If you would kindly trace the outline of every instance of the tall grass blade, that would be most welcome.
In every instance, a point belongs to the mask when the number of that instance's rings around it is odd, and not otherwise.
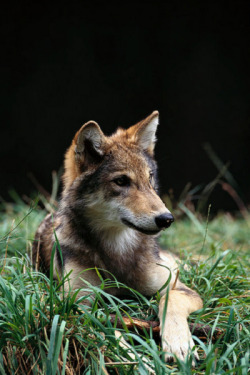
[[[63,353],[63,366],[62,370],[61,375],[65,375],[66,365],[67,357],[69,349],[69,341],[67,338],[65,341],[65,347]]]
[[[46,375],[55,375],[58,367],[57,365],[61,346],[62,342],[63,335],[66,324],[66,322],[62,321],[60,326],[58,330],[59,315],[55,315],[55,316],[52,323],[49,348],[47,359],[47,366]]]
[[[54,260],[57,247],[56,241],[53,246],[51,255],[50,270],[50,288],[49,292],[50,298],[50,318],[52,321],[53,311],[53,306],[54,302],[53,298],[54,294],[54,288],[53,284],[54,278]]]

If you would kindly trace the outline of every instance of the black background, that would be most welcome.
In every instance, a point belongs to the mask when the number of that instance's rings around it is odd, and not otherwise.
[[[249,145],[250,125],[249,107],[250,99],[250,32],[249,1],[221,2],[185,1],[160,2],[154,1],[135,2],[127,5],[122,3],[96,2],[40,3],[18,1],[10,3],[2,11],[2,55],[1,132],[0,195],[8,200],[8,190],[12,187],[20,194],[29,194],[34,188],[27,175],[30,171],[45,189],[51,190],[51,171],[60,169],[64,153],[74,134],[83,123],[91,119],[98,122],[106,134],[113,132],[117,126],[130,126],[157,109],[161,112],[156,155],[159,162],[162,193],[172,188],[177,197],[188,181],[194,185],[209,182],[219,173],[201,146],[208,141],[223,162],[230,161],[230,170],[241,188],[239,192],[246,202],[250,201]],[[235,202],[218,186],[210,198],[214,209],[237,209]]]

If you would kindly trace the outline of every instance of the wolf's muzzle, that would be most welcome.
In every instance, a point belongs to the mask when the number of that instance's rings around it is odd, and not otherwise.
[[[172,214],[170,213],[166,213],[155,217],[155,222],[158,228],[161,229],[167,228],[174,222],[174,218]]]

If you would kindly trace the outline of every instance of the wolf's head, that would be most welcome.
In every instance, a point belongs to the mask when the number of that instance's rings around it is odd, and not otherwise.
[[[155,136],[159,120],[159,113],[155,110],[150,116],[126,130],[120,128],[110,137],[105,136],[96,122],[90,121],[82,126],[75,136],[70,147],[66,153],[65,158],[64,189],[63,194],[64,200],[70,195],[70,205],[80,221],[86,223],[91,230],[97,233],[110,232],[120,232],[128,228],[147,234],[155,234],[170,226],[174,220],[172,215],[166,207],[158,195],[157,172],[157,167],[154,157]]]

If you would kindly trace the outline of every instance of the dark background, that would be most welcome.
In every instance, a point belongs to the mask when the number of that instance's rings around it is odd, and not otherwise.
[[[230,170],[240,187],[238,192],[245,202],[250,202],[249,144],[250,126],[249,106],[250,100],[250,32],[249,1],[224,2],[176,1],[162,3],[155,1],[134,2],[128,6],[118,2],[110,3],[69,2],[67,6],[52,1],[49,5],[20,1],[10,3],[2,12],[3,42],[1,46],[2,55],[1,132],[0,195],[9,200],[8,191],[12,187],[20,194],[30,194],[34,187],[27,175],[30,171],[45,189],[51,190],[51,171],[60,169],[64,153],[74,134],[83,123],[91,119],[96,120],[108,135],[119,125],[124,127],[134,124],[156,109],[160,110],[160,123],[156,156],[159,162],[162,192],[167,192],[172,187],[177,198],[188,181],[192,182],[192,186],[209,183],[219,173],[202,147],[208,141],[223,162],[230,162]],[[235,210],[237,206],[231,197],[218,186],[209,199],[214,210],[219,209]]]

